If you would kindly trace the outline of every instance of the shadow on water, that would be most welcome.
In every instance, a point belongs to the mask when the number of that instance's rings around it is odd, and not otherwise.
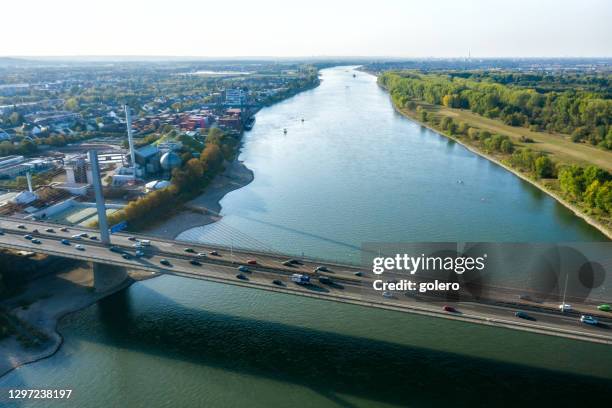
[[[423,406],[513,406],[520,404],[545,406],[579,404],[583,406],[612,397],[612,382],[608,380],[468,356],[421,347],[409,346],[272,322],[192,309],[178,304],[151,289],[140,287],[144,294],[157,300],[156,310],[133,312],[130,302],[130,290],[122,291],[100,302],[88,311],[96,314],[101,323],[96,330],[79,331],[75,335],[81,340],[96,342],[203,365],[307,387],[340,406],[353,406],[340,395],[351,395],[380,403]]]

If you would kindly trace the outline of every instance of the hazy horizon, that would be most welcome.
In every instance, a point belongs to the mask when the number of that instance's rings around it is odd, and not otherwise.
[[[363,3],[348,1],[327,2],[322,0],[294,3],[277,0],[218,2],[139,0],[127,2],[116,0],[93,0],[86,3],[74,0],[41,1],[32,0],[3,4],[5,18],[0,28],[0,35],[6,39],[0,49],[0,56],[21,58],[44,57],[85,58],[106,57],[129,58],[198,58],[220,59],[243,58],[463,58],[470,56],[475,58],[612,58],[612,4],[604,0],[579,1],[575,0],[509,1],[466,0],[462,1],[438,0],[427,2],[385,0]]]

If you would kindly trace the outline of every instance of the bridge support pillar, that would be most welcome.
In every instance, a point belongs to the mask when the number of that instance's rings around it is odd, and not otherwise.
[[[94,262],[93,264],[94,288],[96,292],[105,292],[115,288],[125,282],[129,277],[125,268],[120,266],[104,264]]]

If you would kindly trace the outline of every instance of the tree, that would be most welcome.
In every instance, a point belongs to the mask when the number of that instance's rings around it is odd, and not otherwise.
[[[554,178],[554,173],[555,167],[553,161],[549,157],[545,156],[540,156],[535,161],[535,169],[536,177],[541,178]]]

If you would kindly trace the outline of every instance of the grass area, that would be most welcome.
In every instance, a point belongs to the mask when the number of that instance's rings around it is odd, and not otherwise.
[[[509,136],[516,145],[523,146],[546,153],[560,162],[571,164],[587,165],[593,164],[612,172],[612,151],[608,151],[583,143],[573,143],[568,136],[557,133],[549,133],[532,131],[524,127],[515,127],[505,124],[498,120],[484,117],[469,111],[432,105],[421,102],[415,102],[425,110],[441,117],[448,116],[459,122],[463,121],[472,126],[495,133]],[[535,143],[522,143],[520,138],[531,138]],[[410,116],[416,119],[415,114]]]

